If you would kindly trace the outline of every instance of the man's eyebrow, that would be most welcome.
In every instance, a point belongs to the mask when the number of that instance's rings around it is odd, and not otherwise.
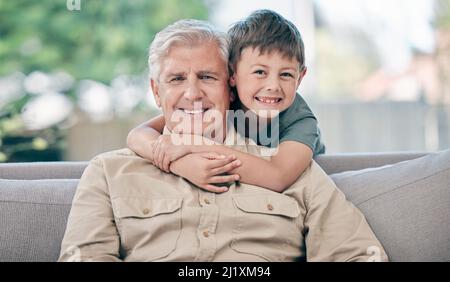
[[[164,76],[166,77],[179,76],[184,76],[187,74],[184,72],[177,72],[173,73],[168,73]]]
[[[216,76],[220,76],[218,75],[220,74],[214,71],[204,70],[203,71],[199,71],[198,74],[199,75],[203,75],[208,74]]]

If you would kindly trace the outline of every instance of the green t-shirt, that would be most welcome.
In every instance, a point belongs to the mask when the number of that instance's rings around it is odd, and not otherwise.
[[[321,139],[321,135],[316,118],[303,98],[298,94],[296,94],[293,104],[272,120],[270,125],[260,128],[258,132],[248,133],[240,132],[240,127],[236,125],[236,120],[234,124],[238,132],[254,140],[260,145],[266,146],[271,148],[276,147],[281,143],[285,141],[295,141],[306,145],[312,149],[314,156],[325,153],[325,147]],[[231,109],[237,109],[239,105],[234,105]]]
[[[279,114],[279,127],[280,143],[287,141],[294,141],[302,143],[308,146],[312,149],[314,156],[325,153],[325,147],[321,139],[321,133],[318,127],[318,123],[316,118],[304,99],[298,94],[297,94],[292,105],[284,111]]]

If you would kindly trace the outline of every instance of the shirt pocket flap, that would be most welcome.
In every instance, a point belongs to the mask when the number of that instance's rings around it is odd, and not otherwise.
[[[294,218],[298,217],[300,213],[300,209],[298,204],[296,200],[290,197],[286,196],[282,194],[261,194],[259,195],[234,195],[232,196],[234,204],[241,210],[245,212],[252,213],[257,213],[286,216],[290,218]]]
[[[112,200],[113,208],[115,211],[117,217],[122,218],[132,217],[137,218],[149,218],[158,215],[162,214],[166,214],[175,212],[181,208],[182,204],[182,199],[180,198],[152,199],[136,197],[119,197]]]

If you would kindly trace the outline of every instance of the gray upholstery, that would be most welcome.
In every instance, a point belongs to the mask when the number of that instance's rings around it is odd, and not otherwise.
[[[0,179],[0,261],[56,261],[59,255],[60,246],[64,233],[73,197],[79,180],[75,179],[18,180],[4,180]]]
[[[449,198],[450,176],[446,164],[450,163],[449,151],[436,155],[432,155],[419,160],[373,170],[367,169],[362,172],[350,171],[385,165],[416,158],[424,155],[424,153],[351,154],[319,156],[316,160],[333,178],[351,201],[361,209],[390,256],[395,260],[450,260],[448,224],[441,224],[449,221]],[[79,178],[88,162],[52,162],[40,163],[0,164],[0,261],[55,261],[59,255],[60,245],[65,229],[71,203]]]
[[[450,150],[439,153],[435,153],[416,159],[378,168],[371,168],[358,171],[351,171],[331,175],[337,186],[345,193],[348,200],[358,207],[365,216],[378,238],[382,242],[391,261],[450,261]]]
[[[88,163],[89,162],[33,162],[31,163],[8,163],[0,164],[0,179],[79,179]]]

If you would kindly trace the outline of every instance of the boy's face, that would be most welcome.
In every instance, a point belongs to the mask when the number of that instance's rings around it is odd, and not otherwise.
[[[261,54],[258,48],[247,47],[242,51],[241,56],[235,67],[235,72],[230,78],[230,85],[237,88],[238,95],[245,110],[252,110],[257,113],[261,110],[276,110],[280,112],[286,109],[293,103],[297,89],[302,79],[306,72],[306,68],[300,73],[300,63],[294,58],[290,59],[283,56],[280,52],[275,50],[269,53]]]

